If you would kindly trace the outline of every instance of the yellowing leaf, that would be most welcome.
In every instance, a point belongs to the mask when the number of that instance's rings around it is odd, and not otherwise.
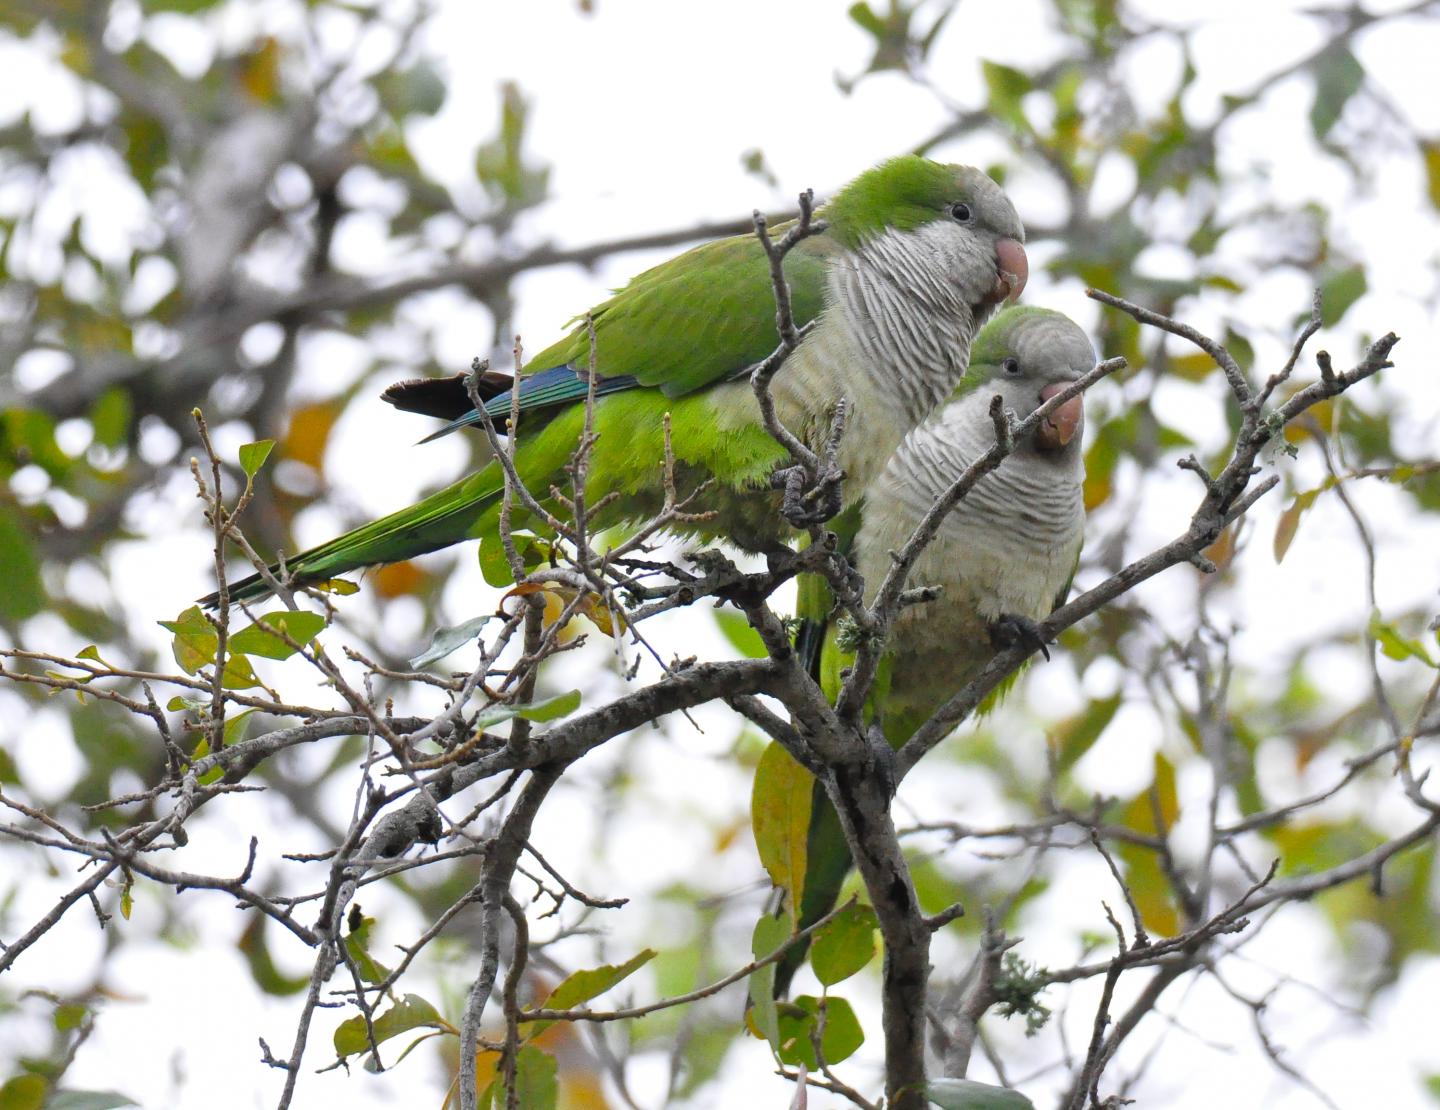
[[[1203,353],[1196,353],[1170,357],[1168,368],[1169,374],[1187,381],[1200,381],[1207,377],[1218,369],[1217,363],[1208,355]]]
[[[289,459],[303,463],[318,471],[323,470],[323,458],[328,439],[340,412],[340,407],[334,400],[304,406],[292,413],[283,443],[283,456]]]
[[[172,652],[177,664],[188,674],[194,674],[203,666],[214,661],[218,645],[217,633],[198,606],[192,606],[179,615],[175,621],[156,622],[173,633]]]
[[[505,601],[513,597],[541,595],[545,603],[543,622],[547,628],[559,622],[567,609],[574,605],[571,620],[575,616],[583,616],[599,631],[613,638],[618,625],[623,632],[624,621],[619,612],[612,614],[599,596],[588,592],[581,597],[580,592],[570,587],[559,586],[548,583],[522,583],[515,586],[502,597],[501,606],[503,611]]]
[[[0,1086],[0,1110],[43,1110],[50,1083],[42,1076],[31,1072],[13,1077]]]
[[[777,743],[772,743],[763,752],[756,770],[752,792],[752,827],[761,861],[774,884],[784,891],[792,922],[798,922],[798,908],[807,866],[808,837],[815,779]]]
[[[1293,502],[1282,514],[1278,522],[1273,543],[1274,560],[1278,564],[1282,562],[1296,534],[1303,510],[1297,502]]]
[[[1174,936],[1180,931],[1180,916],[1173,903],[1171,888],[1154,852],[1142,846],[1126,843],[1116,845],[1116,851],[1124,865],[1125,882],[1138,909],[1145,928],[1152,936]]]
[[[1179,813],[1179,807],[1174,766],[1166,756],[1157,752],[1154,757],[1154,776],[1151,789],[1137,797],[1126,810],[1125,824],[1147,835],[1163,835],[1174,825]],[[1151,799],[1152,792],[1158,803],[1158,815],[1162,826],[1156,827],[1156,806]]]
[[[340,596],[348,596],[357,593],[360,587],[355,583],[345,578],[333,578],[306,584],[309,588]]]
[[[401,562],[384,565],[376,570],[371,577],[372,586],[379,596],[386,599],[417,594],[429,577],[412,561],[406,560]]]
[[[1282,514],[1277,524],[1273,547],[1276,564],[1282,561],[1293,541],[1302,516],[1314,502],[1321,490],[1317,489],[1304,492],[1296,496],[1292,503]]]
[[[264,103],[275,102],[279,98],[281,46],[274,37],[266,37],[259,48],[243,57],[238,76],[241,86],[258,101]]]
[[[1213,543],[1203,551],[1204,556],[1222,570],[1228,567],[1235,553],[1236,526],[1232,525],[1225,528]]]
[[[1440,209],[1440,143],[1428,142],[1423,145],[1423,159],[1427,177],[1428,195],[1431,203],[1435,208]]]

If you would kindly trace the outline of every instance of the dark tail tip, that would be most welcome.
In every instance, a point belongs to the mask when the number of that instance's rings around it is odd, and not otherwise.
[[[230,584],[227,589],[228,597],[231,603],[246,603],[263,599],[272,592],[259,574],[255,574]],[[197,600],[198,604],[206,609],[213,610],[219,607],[220,595],[218,591]]]

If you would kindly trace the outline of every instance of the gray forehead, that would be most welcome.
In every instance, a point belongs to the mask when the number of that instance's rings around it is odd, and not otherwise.
[[[1030,374],[1060,373],[1078,375],[1084,374],[1094,367],[1097,361],[1094,348],[1085,332],[1068,318],[1056,316],[1045,316],[1029,321],[1017,329],[1011,342],[1014,352],[1024,371]]]
[[[979,204],[989,222],[998,233],[1023,241],[1025,236],[1023,225],[1010,199],[995,181],[982,172],[967,166],[966,185],[975,201]]]

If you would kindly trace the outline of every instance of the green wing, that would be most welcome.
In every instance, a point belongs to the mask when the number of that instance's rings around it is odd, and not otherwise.
[[[768,261],[760,242],[750,234],[707,243],[642,273],[589,313],[594,322],[597,370],[602,377],[633,376],[637,385],[657,388],[672,399],[734,376],[767,357],[777,347],[776,312]],[[801,326],[816,318],[824,308],[828,262],[840,249],[825,234],[804,240],[786,256],[785,274],[791,289],[794,319]],[[589,363],[589,342],[583,318],[568,336],[530,359],[522,372],[526,376],[564,365],[583,370]]]

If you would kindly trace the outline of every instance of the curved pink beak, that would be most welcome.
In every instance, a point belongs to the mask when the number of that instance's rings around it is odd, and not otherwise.
[[[1057,451],[1070,443],[1083,423],[1083,395],[1078,394],[1062,404],[1039,425],[1034,435],[1036,448],[1043,451]],[[1070,383],[1053,383],[1041,389],[1040,398],[1042,403],[1064,390]]]
[[[996,304],[1006,301],[1013,303],[1018,299],[1026,284],[1028,277],[1028,260],[1024,247],[1017,239],[1002,238],[997,241],[995,248],[997,267],[997,277],[989,299]]]

